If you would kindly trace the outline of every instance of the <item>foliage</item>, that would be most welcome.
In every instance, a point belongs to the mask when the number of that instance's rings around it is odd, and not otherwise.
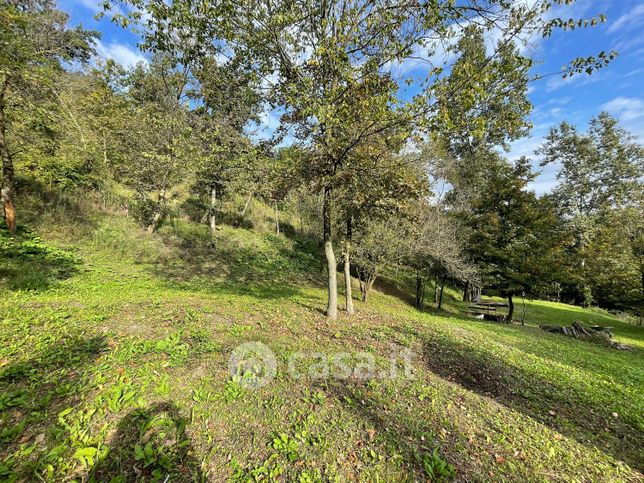
[[[636,142],[633,136],[618,125],[618,121],[605,112],[591,119],[587,132],[579,133],[575,127],[565,122],[551,130],[544,143],[537,152],[542,156],[542,165],[557,163],[562,167],[557,174],[559,184],[551,195],[565,217],[567,229],[572,233],[574,244],[569,265],[577,275],[566,281],[572,284],[576,299],[588,304],[595,298],[593,280],[603,277],[603,270],[594,264],[595,270],[589,270],[587,264],[598,257],[605,261],[613,257],[616,265],[624,249],[620,247],[619,234],[614,247],[606,241],[607,232],[603,224],[620,217],[620,213],[632,213],[635,226],[641,216],[640,202],[642,186],[641,174],[644,169],[644,148]],[[633,269],[638,270],[636,261],[631,268],[625,268],[621,283],[633,284],[625,281]],[[608,297],[605,284],[601,296],[602,302],[606,302]],[[618,226],[610,225],[615,232],[619,231]],[[603,254],[598,252],[600,245],[604,250]],[[624,293],[623,288],[617,292]]]
[[[522,157],[513,165],[501,160],[489,169],[486,190],[474,201],[471,214],[466,215],[466,222],[471,230],[468,248],[474,261],[480,265],[484,284],[494,288],[502,295],[510,296],[524,292],[530,292],[540,283],[540,279],[552,276],[551,267],[547,265],[548,257],[552,255],[557,236],[557,219],[547,200],[538,199],[533,192],[527,189],[527,185],[534,177],[528,160]]]
[[[636,142],[634,137],[618,125],[618,121],[605,112],[591,119],[587,133],[579,133],[575,127],[565,122],[558,127],[552,128],[538,152],[542,157],[541,166],[557,163],[561,166],[556,175],[560,182],[553,194],[568,216],[578,218],[580,222],[604,210],[630,204],[633,192],[637,187],[644,169],[644,148]]]
[[[67,27],[68,14],[56,8],[55,2],[48,0],[31,0],[26,2],[11,0],[0,4],[0,44],[2,48],[0,55],[0,156],[2,163],[2,183],[0,193],[3,206],[4,221],[13,233],[16,228],[16,211],[14,203],[15,175],[14,156],[21,146],[29,145],[34,132],[44,131],[45,139],[49,137],[48,132],[51,111],[63,106],[54,105],[54,100],[61,101],[54,85],[57,77],[63,69],[63,64],[75,61],[86,62],[92,53],[92,44],[99,34],[82,29],[82,25],[72,29]],[[20,125],[24,120],[30,129],[20,129]]]
[[[525,136],[528,132],[530,125],[526,118],[532,107],[527,97],[529,71],[533,61],[521,55],[513,42],[504,41],[495,46],[497,56],[488,58],[482,29],[474,24],[467,27],[455,47],[459,57],[455,62],[448,77],[439,82],[436,88],[439,110],[436,134],[443,142],[452,156],[471,158],[477,153],[489,150],[497,146],[508,148],[508,142]],[[482,73],[478,72],[484,64],[486,70]]]
[[[136,230],[132,220],[104,213],[97,220],[96,232],[70,238],[43,237],[48,247],[74,243],[81,267],[48,291],[3,291],[0,297],[0,417],[2,424],[0,447],[2,478],[67,477],[111,481],[152,480],[193,481],[224,476],[238,479],[345,480],[357,474],[376,481],[425,480],[427,471],[455,467],[457,477],[477,480],[491,477],[524,480],[548,470],[569,479],[636,478],[641,444],[641,329],[603,313],[562,304],[528,301],[527,327],[489,324],[452,314],[448,317],[415,310],[399,298],[374,291],[368,306],[357,301],[357,316],[323,324],[318,307],[324,302],[323,277],[283,279],[279,270],[264,270],[259,263],[263,257],[291,261],[284,271],[311,274],[318,263],[311,255],[282,236],[224,227],[213,250],[207,227],[188,223],[175,233],[191,233],[192,255],[217,262],[203,268],[208,275],[199,277],[184,248],[176,251],[169,224],[153,235]],[[391,346],[411,348],[414,378],[327,381],[294,380],[283,371],[289,353],[319,351],[321,343],[329,353],[368,351],[382,368],[388,368]],[[237,391],[226,370],[227,358],[241,338],[265,341],[277,355],[279,374],[270,385],[255,391]],[[636,348],[622,352],[546,333],[534,325],[554,321],[578,320],[614,327],[616,338]],[[212,267],[223,267],[227,273],[220,283]],[[463,307],[447,297],[445,308]],[[249,264],[236,262],[255,253]]]

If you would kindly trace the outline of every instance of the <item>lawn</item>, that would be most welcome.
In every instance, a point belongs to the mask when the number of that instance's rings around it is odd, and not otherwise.
[[[124,217],[96,216],[77,229],[43,223],[36,232],[22,231],[16,240],[0,231],[0,480],[181,481],[437,481],[453,479],[472,481],[630,481],[642,479],[644,436],[644,330],[600,312],[540,301],[528,301],[526,326],[490,323],[462,317],[456,295],[447,301],[445,312],[419,312],[399,297],[376,291],[367,305],[355,300],[357,315],[328,323],[323,316],[325,297],[321,260],[310,240],[224,227],[213,242],[206,227],[175,222],[156,235],[145,234]],[[623,352],[539,330],[538,323],[568,324],[576,319],[613,327],[617,339],[634,347]],[[261,342],[275,355],[276,376],[263,387],[247,366],[228,366],[235,348],[244,342]]]

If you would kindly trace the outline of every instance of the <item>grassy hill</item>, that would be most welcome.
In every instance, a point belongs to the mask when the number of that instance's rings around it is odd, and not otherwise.
[[[355,300],[357,315],[328,323],[324,317],[325,292],[321,259],[310,240],[224,227],[213,242],[206,227],[177,221],[166,226],[156,235],[146,234],[125,217],[100,214],[76,219],[50,214],[14,239],[0,231],[0,480],[16,480],[173,481],[422,481],[426,480],[627,481],[642,479],[644,436],[644,330],[599,312],[561,304],[529,301],[525,326],[490,323],[463,317],[457,296],[447,297],[446,311],[420,313],[392,290],[375,293],[367,305]],[[228,358],[236,347],[248,341],[261,342],[273,351],[278,369],[274,379],[264,387],[250,388],[242,370],[231,375]],[[538,323],[568,324],[575,319],[613,327],[617,339],[634,347],[632,351],[620,351],[538,330]],[[338,370],[339,359],[354,371]],[[323,375],[328,364],[330,377],[307,377],[311,374]],[[376,374],[364,369],[373,361]]]

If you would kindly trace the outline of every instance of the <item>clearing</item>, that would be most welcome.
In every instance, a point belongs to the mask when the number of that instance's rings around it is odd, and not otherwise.
[[[644,330],[603,313],[550,302],[528,301],[527,326],[499,324],[464,318],[456,292],[447,294],[445,312],[417,312],[401,294],[412,293],[402,281],[374,294],[367,305],[355,300],[357,315],[328,323],[324,317],[323,267],[316,246],[304,238],[258,233],[247,229],[224,227],[213,244],[206,227],[172,221],[156,235],[145,234],[125,217],[98,215],[72,226],[44,220],[37,232],[21,231],[16,241],[3,231],[0,236],[0,479],[18,480],[171,481],[419,481],[430,480],[599,481],[642,480],[644,437]],[[256,389],[246,387],[245,380],[230,376],[228,361],[235,346],[248,341],[262,342],[276,355],[277,375],[269,384]],[[620,351],[538,330],[538,323],[568,324],[575,320],[614,327],[616,339],[634,347],[632,351]],[[295,377],[330,362],[334,378]],[[352,375],[333,371],[334,355],[346,352]],[[378,370],[372,377],[357,369],[371,356]],[[389,377],[391,353],[397,355],[395,377]],[[409,354],[411,375],[405,373],[401,354]],[[298,374],[286,369],[297,352]]]

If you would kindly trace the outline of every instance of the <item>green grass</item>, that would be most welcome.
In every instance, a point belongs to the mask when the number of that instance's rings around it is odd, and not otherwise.
[[[166,481],[286,481],[417,481],[451,479],[482,481],[625,481],[641,479],[644,420],[643,330],[602,313],[540,301],[528,302],[527,326],[496,324],[461,317],[457,293],[447,294],[445,313],[419,312],[398,297],[376,291],[367,306],[356,300],[357,316],[327,323],[322,313],[325,301],[322,264],[314,244],[304,238],[291,238],[226,227],[211,241],[206,228],[176,221],[151,237],[122,217],[97,216],[73,229],[48,223],[39,226],[40,237],[25,231],[16,239],[0,231],[0,480]],[[411,351],[412,378],[405,377],[398,358],[397,377],[297,378],[287,371],[288,358],[295,352],[334,354],[345,352],[353,366],[370,355],[380,371],[390,372],[390,352]],[[275,353],[278,372],[272,383],[254,390],[229,373],[228,358],[235,347],[246,341],[261,341]],[[540,331],[539,323],[570,324],[574,319],[612,326],[618,340],[634,346],[633,351],[620,351]],[[300,359],[298,369],[316,369],[315,361]]]

